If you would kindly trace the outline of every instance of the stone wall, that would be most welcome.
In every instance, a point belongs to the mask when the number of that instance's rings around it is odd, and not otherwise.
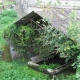
[[[36,7],[37,3],[36,5],[36,0],[16,0],[16,5],[26,13],[28,13],[32,11],[35,11],[34,7]]]
[[[51,6],[56,5],[60,7],[69,7],[76,6],[80,6],[80,1],[78,0],[58,0],[60,1],[56,0],[43,0],[39,3],[38,4],[37,0],[14,0],[16,1],[16,5],[27,14],[28,13],[32,11],[36,11],[34,12],[38,11],[42,11],[43,10],[40,6],[48,5],[50,3]]]

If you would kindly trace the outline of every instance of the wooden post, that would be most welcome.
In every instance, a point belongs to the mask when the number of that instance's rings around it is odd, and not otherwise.
[[[56,80],[56,75],[53,75],[51,80]]]
[[[32,18],[31,20],[31,28],[32,26]]]
[[[4,11],[4,0],[2,0],[2,7]]]

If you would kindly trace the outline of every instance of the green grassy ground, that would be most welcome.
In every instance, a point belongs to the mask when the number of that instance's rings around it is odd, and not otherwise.
[[[44,74],[33,69],[27,66],[27,62],[24,62],[19,60],[10,62],[7,62],[0,60],[0,80],[51,80],[47,74]],[[56,76],[56,80],[77,80],[74,72],[73,74],[71,71],[69,72],[68,70],[64,72],[59,74],[59,75]],[[53,78],[52,80],[54,80]]]
[[[23,62],[17,61],[9,62],[5,62],[1,60],[0,61],[0,80],[49,80],[49,76],[42,73],[36,71],[30,68],[25,64]]]
[[[67,69],[63,71],[56,76],[56,80],[77,80],[76,76],[75,71],[68,69]]]
[[[0,15],[0,48],[3,47],[1,46],[5,44],[4,33],[6,31],[3,31],[7,28],[9,28],[7,27],[14,23],[17,19],[17,14],[15,10],[11,9],[5,9]]]

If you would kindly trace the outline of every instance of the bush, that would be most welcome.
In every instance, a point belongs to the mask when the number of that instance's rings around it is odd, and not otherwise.
[[[70,20],[68,28],[68,34],[73,41],[75,42],[76,46],[75,45],[73,46],[75,49],[76,54],[74,54],[78,56],[75,58],[75,61],[72,66],[75,68],[77,68],[76,71],[76,76],[78,80],[80,79],[80,53],[79,55],[80,51],[80,21],[76,19],[77,14],[75,14],[77,13],[73,10],[70,17]]]
[[[15,10],[13,9],[6,9],[8,10],[4,10],[0,15],[0,26],[3,27],[7,27],[14,23],[15,22],[17,18],[17,14]]]
[[[4,10],[1,14],[1,16],[5,17],[3,16],[13,17],[17,17],[17,14],[15,10],[13,9],[8,9]]]

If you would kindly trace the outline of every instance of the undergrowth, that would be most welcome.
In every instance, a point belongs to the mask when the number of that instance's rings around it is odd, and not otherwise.
[[[30,68],[26,65],[24,64],[26,63],[21,62],[17,61],[19,62],[14,61],[12,62],[5,62],[0,60],[0,79],[3,80],[49,80],[49,76],[42,73],[36,71]]]
[[[62,74],[57,78],[55,79],[58,80],[77,80],[76,75],[74,74],[69,74],[71,75],[66,74],[68,75]]]
[[[2,13],[0,13],[0,49],[5,43],[6,45],[6,41],[5,41],[3,36],[4,32],[5,29],[9,27],[8,26],[12,25],[17,19],[17,14],[15,10],[13,9],[5,9],[5,11],[4,9]]]
[[[61,65],[59,64],[50,64],[48,65],[45,63],[41,65],[40,64],[39,68],[41,71],[49,69],[54,69],[59,67]]]

